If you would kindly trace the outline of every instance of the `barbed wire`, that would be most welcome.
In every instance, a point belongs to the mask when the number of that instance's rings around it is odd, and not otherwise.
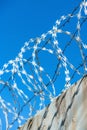
[[[87,48],[86,37],[84,41],[81,36],[84,35],[84,28],[82,32],[82,29],[87,23],[86,24],[87,18],[87,1],[83,0],[71,13],[65,16],[64,15],[58,20],[56,20],[56,22],[52,29],[47,32],[36,38],[31,38],[27,43],[26,41],[24,45],[21,49],[17,57],[13,60],[8,61],[8,63],[4,64],[1,70],[0,71],[0,113],[2,113],[0,119],[0,129],[5,129],[7,130],[16,128],[23,124],[27,119],[33,115],[39,110],[43,108],[49,103],[50,103],[57,94],[59,84],[64,85],[64,90],[69,88],[73,82],[74,83],[78,78],[80,78],[85,74],[87,73]],[[5,120],[5,126],[3,126],[3,120]],[[77,56],[73,59],[73,56]],[[72,26],[72,28],[69,27]],[[72,52],[69,51],[71,50]],[[70,54],[73,53],[72,55]],[[62,81],[63,83],[60,82]]]

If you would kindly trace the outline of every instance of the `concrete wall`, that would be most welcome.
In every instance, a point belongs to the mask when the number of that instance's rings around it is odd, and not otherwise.
[[[38,113],[32,118],[27,121],[23,126],[18,129],[19,130],[87,130],[87,76],[84,76],[84,77],[67,90],[61,94],[61,95],[54,99],[52,103],[44,109]]]

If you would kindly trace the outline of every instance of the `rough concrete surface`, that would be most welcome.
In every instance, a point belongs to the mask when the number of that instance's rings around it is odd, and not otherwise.
[[[73,85],[68,89],[66,90],[59,96],[54,99],[53,102],[44,109],[38,113],[32,118],[28,120],[25,124],[18,129],[19,130],[87,130],[87,76],[84,76],[83,78]]]

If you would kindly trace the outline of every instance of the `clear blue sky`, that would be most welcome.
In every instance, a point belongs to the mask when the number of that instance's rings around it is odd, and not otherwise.
[[[57,19],[59,19],[61,15],[65,15],[69,13],[71,13],[75,6],[76,6],[82,1],[80,0],[0,0],[0,68],[2,68],[3,64],[7,62],[11,59],[15,59],[15,58],[19,52],[21,47],[25,44],[23,43],[27,41],[31,38],[34,38],[40,36],[41,34],[46,32],[51,29]],[[60,86],[59,91],[62,89]],[[61,86],[62,83],[58,85]],[[43,62],[44,62],[44,58],[42,57],[43,58]],[[74,55],[76,53],[75,51]],[[61,39],[60,40],[61,42]],[[72,54],[73,56],[73,53]]]
[[[0,67],[9,60],[12,59],[14,59],[18,53],[20,49],[24,44],[24,42],[29,40],[29,38],[34,37],[40,36],[42,33],[46,32],[50,29],[51,29],[54,24],[56,20],[56,19],[60,18],[61,15],[66,14],[72,11],[72,10],[81,0],[76,1],[70,0],[31,0],[0,0]]]

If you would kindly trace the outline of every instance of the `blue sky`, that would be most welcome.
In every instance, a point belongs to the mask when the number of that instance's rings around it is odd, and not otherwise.
[[[53,25],[55,25],[55,21],[60,18],[61,15],[66,15],[69,13],[71,13],[74,8],[75,7],[82,1],[80,0],[76,1],[70,0],[31,0],[4,0],[0,0],[0,68],[2,68],[3,64],[8,62],[8,60],[13,59],[15,59],[21,48],[24,44],[24,42],[28,41],[31,38],[39,37],[41,34],[45,33],[49,30],[52,29]],[[73,45],[68,51],[70,52],[68,53],[66,53],[72,62],[73,62],[77,63],[77,59],[75,59],[75,56],[79,57],[78,54],[75,53],[77,53],[77,49],[74,48],[77,46]],[[41,57],[42,56],[41,62],[47,67],[47,70],[51,69],[49,70],[52,72],[54,68],[50,67],[50,64],[53,65],[57,62],[53,63],[53,60],[48,61],[47,62],[42,53]],[[59,94],[63,88],[63,83],[59,81],[64,78],[61,76],[65,74],[64,73],[62,69],[60,78],[56,83],[56,87],[59,83],[59,87],[55,89],[57,90]],[[65,39],[67,40],[68,38],[63,37],[59,36],[62,38],[59,38],[60,42],[64,41]],[[71,26],[68,28],[73,30],[72,26]],[[20,80],[18,79],[19,85],[19,87],[21,83],[19,82]],[[72,48],[74,51],[74,53],[72,53]],[[84,33],[85,37],[87,36]],[[79,62],[79,58],[78,57],[78,60]],[[47,64],[45,63],[48,62]],[[71,57],[72,55],[72,59]]]
[[[24,42],[29,40],[29,38],[40,36],[42,33],[46,32],[50,29],[51,29],[54,24],[56,20],[56,19],[60,18],[61,15],[66,14],[72,11],[76,4],[77,6],[80,0],[76,1],[70,0],[67,1],[63,0],[30,0],[8,0],[0,0],[0,67],[9,60],[12,59],[14,59],[20,50],[20,49],[24,44]]]

